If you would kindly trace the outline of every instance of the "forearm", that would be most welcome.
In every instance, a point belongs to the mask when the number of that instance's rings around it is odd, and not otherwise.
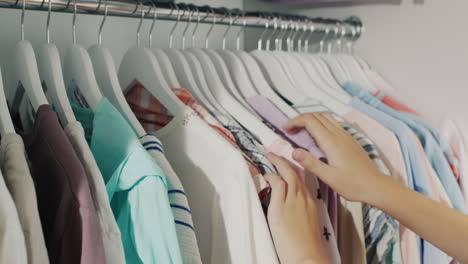
[[[468,236],[468,216],[432,200],[402,185],[389,177],[387,177],[375,191],[374,197],[370,198],[368,203],[379,208],[396,219],[403,225],[407,227],[426,240],[456,259],[464,263],[468,263],[468,252],[467,248]]]

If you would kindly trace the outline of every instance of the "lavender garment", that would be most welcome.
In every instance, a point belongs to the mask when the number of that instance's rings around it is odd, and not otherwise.
[[[92,201],[87,178],[85,171],[72,146],[60,125],[55,113],[49,105],[41,105],[38,110],[31,130],[21,134],[31,166],[31,172],[35,185],[38,207],[46,245],[51,263],[84,264],[105,263],[105,256],[100,227],[95,209]],[[19,120],[16,125],[20,128]]]
[[[272,103],[268,99],[261,96],[254,96],[247,98],[247,101],[252,108],[266,121],[275,128],[277,133],[279,133],[287,139],[296,147],[303,148],[307,150],[313,155],[324,162],[327,162],[325,154],[321,151],[314,140],[307,131],[303,130],[296,134],[292,135],[289,134],[284,131],[283,126],[287,124],[289,118],[282,112]]]
[[[282,112],[270,101],[268,99],[261,96],[255,96],[247,98],[247,101],[256,112],[270,125],[274,128],[276,132],[280,134],[296,147],[304,148],[317,158],[326,163],[328,162],[324,153],[319,148],[314,140],[307,131],[303,130],[296,134],[292,135],[288,134],[284,131],[283,127],[288,121],[288,117]],[[319,193],[327,206],[328,212],[336,235],[337,233],[338,222],[337,215],[337,196],[335,192],[320,180],[319,181],[320,188]]]

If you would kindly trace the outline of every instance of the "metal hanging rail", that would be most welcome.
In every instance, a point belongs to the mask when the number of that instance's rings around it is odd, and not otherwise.
[[[196,9],[197,11],[193,16],[201,17],[200,23],[221,25],[244,26],[248,28],[261,28],[272,27],[274,23],[278,23],[278,21],[295,23],[296,28],[285,28],[288,30],[301,29],[313,27],[315,33],[327,33],[331,26],[342,28],[347,36],[355,39],[359,38],[362,31],[362,24],[359,18],[353,16],[345,20],[313,18],[283,14],[260,12],[247,12],[233,20],[228,18],[227,9],[219,9],[211,8],[206,6],[200,7],[192,5],[179,5],[176,9],[174,5],[139,1],[134,3],[114,1],[107,1],[108,16],[113,16],[135,18],[141,18],[143,10],[145,19],[154,19],[154,8],[156,8],[157,20],[177,21],[188,22],[189,18],[186,11],[182,16],[182,8],[186,8],[192,12]],[[76,12],[81,14],[100,15],[104,15],[105,11],[105,0],[92,1],[90,0],[78,0],[76,3]],[[74,0],[51,0],[52,12],[74,13]],[[49,0],[24,0],[26,10],[35,10],[48,11]],[[0,8],[23,9],[23,0],[0,0]]]

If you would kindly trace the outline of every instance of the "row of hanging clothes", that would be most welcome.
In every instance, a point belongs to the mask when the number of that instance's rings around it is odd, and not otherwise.
[[[455,123],[449,122],[436,129],[418,113],[393,97],[395,89],[363,59],[352,54],[354,43],[362,32],[360,21],[354,17],[344,21],[264,13],[244,13],[240,11],[178,4],[98,2],[72,3],[49,2],[41,8],[49,11],[47,21],[47,43],[34,49],[24,36],[26,0],[22,0],[21,40],[13,51],[11,64],[3,67],[13,67],[14,91],[6,99],[3,84],[0,78],[0,189],[1,232],[0,263],[279,263],[266,218],[270,189],[263,175],[277,172],[265,154],[270,151],[291,161],[294,148],[304,148],[326,163],[326,157],[309,134],[303,131],[295,135],[286,134],[282,128],[289,119],[305,113],[330,112],[359,143],[382,172],[399,180],[408,187],[444,204],[465,213],[468,199],[465,179],[468,175],[466,148]],[[306,184],[317,204],[322,240],[331,263],[450,263],[454,260],[378,209],[368,205],[345,200],[312,175],[306,178]],[[126,8],[128,15],[140,17],[137,33],[137,45],[126,51],[118,70],[108,49],[101,44],[101,34],[108,14],[117,15]],[[49,36],[50,14],[54,4],[67,5],[73,14],[73,44],[65,55],[60,54]],[[78,10],[100,10],[103,15],[97,44],[87,50],[76,43],[75,23]],[[158,19],[175,19],[169,38],[170,49],[152,48],[153,30]],[[246,26],[263,27],[256,51],[241,51],[241,37]],[[210,47],[211,31],[219,24],[228,25],[220,49]],[[148,48],[140,41],[143,19],[152,19]],[[205,47],[194,47],[201,23],[211,24],[205,37]],[[234,35],[231,30],[234,25],[242,27]],[[158,17],[159,10],[171,11]],[[236,40],[228,43],[230,32]]]

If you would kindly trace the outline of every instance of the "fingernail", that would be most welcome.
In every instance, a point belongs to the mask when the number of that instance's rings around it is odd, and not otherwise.
[[[301,162],[305,159],[307,152],[305,150],[301,149],[295,149],[293,153],[293,157],[297,162]]]

